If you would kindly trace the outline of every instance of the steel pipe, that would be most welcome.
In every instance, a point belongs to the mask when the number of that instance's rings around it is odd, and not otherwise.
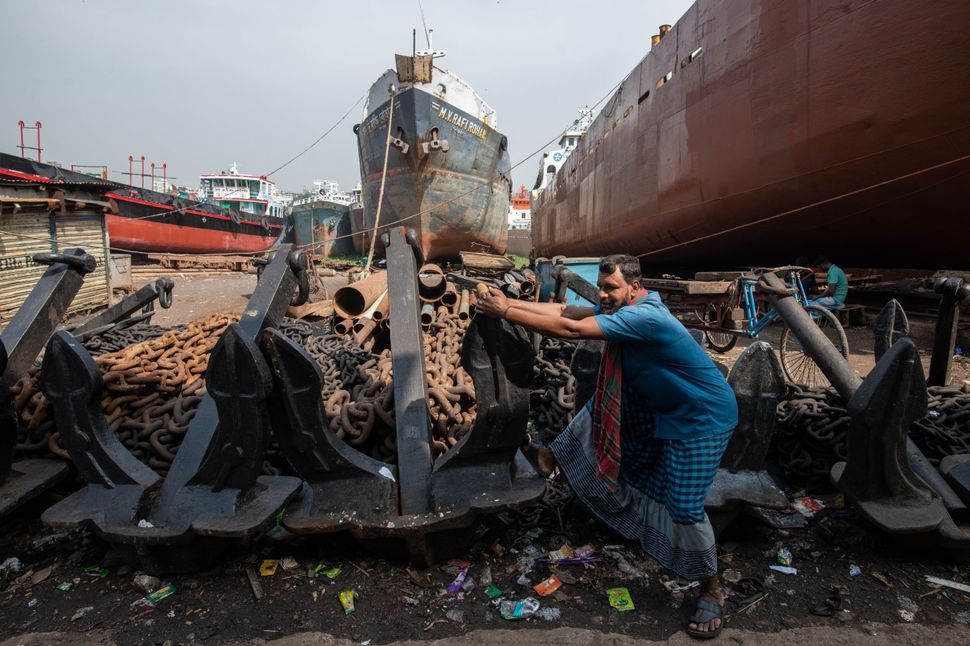
[[[333,298],[335,312],[343,318],[355,318],[364,314],[368,308],[376,302],[387,290],[387,277],[386,272],[381,271],[361,280],[341,288],[336,291]]]
[[[433,264],[425,264],[420,269],[418,275],[418,281],[419,299],[423,302],[435,302],[440,299],[445,294],[447,287],[447,282],[445,278],[443,270],[438,266]]]

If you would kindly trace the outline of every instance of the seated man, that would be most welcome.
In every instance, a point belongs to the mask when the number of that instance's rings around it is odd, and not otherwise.
[[[848,289],[848,284],[846,275],[842,269],[835,265],[826,256],[819,256],[813,263],[814,271],[824,271],[827,275],[827,287],[820,297],[811,301],[832,310],[841,309],[844,305]]]

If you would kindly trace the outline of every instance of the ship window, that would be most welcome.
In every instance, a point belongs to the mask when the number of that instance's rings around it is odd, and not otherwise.
[[[658,88],[662,87],[666,83],[671,80],[672,76],[672,72],[668,72],[657,81],[656,86]]]
[[[546,172],[550,174],[555,174],[556,172],[556,167],[553,165],[551,165],[547,167]]]
[[[644,100],[648,98],[650,94],[650,90],[648,90],[642,94],[639,98],[638,100],[638,104],[643,102]]]
[[[685,58],[681,63],[681,67],[684,67],[692,62],[701,55],[703,47],[698,47]]]

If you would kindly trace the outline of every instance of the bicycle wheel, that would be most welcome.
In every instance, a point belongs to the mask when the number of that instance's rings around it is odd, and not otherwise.
[[[784,373],[789,381],[813,387],[827,387],[832,385],[809,354],[805,351],[800,342],[786,323],[781,333],[779,352]],[[818,327],[847,361],[849,357],[848,341],[844,330],[835,315],[825,307],[815,304],[805,306],[806,311],[810,314]]]
[[[725,353],[732,349],[736,344],[738,339],[737,335],[705,330],[704,337],[708,346],[713,350],[719,353]],[[718,311],[717,307],[712,304],[698,307],[694,311],[694,315],[703,325],[718,325],[717,316]],[[729,312],[725,312],[724,319],[719,323],[724,328],[724,321],[729,317]]]

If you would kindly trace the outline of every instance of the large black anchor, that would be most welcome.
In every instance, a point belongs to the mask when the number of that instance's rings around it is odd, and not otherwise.
[[[12,462],[17,433],[17,422],[14,414],[9,388],[19,379],[25,375],[60,322],[82,285],[85,275],[96,268],[96,260],[82,249],[74,248],[60,254],[42,253],[32,257],[35,262],[50,265],[8,325],[0,338],[0,468],[0,518],[51,487],[68,473],[67,465],[57,460],[33,459]]]
[[[422,263],[414,238],[406,239],[402,228],[384,235],[388,265],[396,432],[397,464],[385,464],[357,451],[336,437],[326,422],[321,396],[322,378],[318,366],[302,348],[271,328],[263,332],[261,346],[270,359],[277,389],[272,402],[272,425],[283,455],[306,482],[299,498],[286,511],[284,526],[299,535],[345,531],[398,554],[405,553],[415,564],[425,565],[460,552],[477,514],[535,501],[545,491],[545,480],[534,471],[518,450],[525,435],[529,401],[528,379],[533,358],[530,340],[522,330],[501,321],[477,318],[465,333],[461,364],[474,381],[478,410],[474,428],[445,454],[433,460],[417,290],[417,268]]]
[[[58,333],[50,340],[43,364],[43,391],[52,405],[63,443],[88,486],[44,512],[42,521],[56,527],[90,526],[135,566],[153,572],[190,571],[206,565],[225,551],[227,540],[253,535],[265,527],[301,487],[299,478],[259,476],[269,436],[268,398],[272,390],[272,376],[255,343],[263,329],[279,326],[290,301],[306,300],[306,258],[283,244],[267,266],[239,322],[228,327],[211,353],[206,374],[207,394],[193,420],[166,478],[162,479],[135,458],[109,429],[99,403],[103,383],[99,370],[79,342],[67,333]]]
[[[940,550],[951,555],[963,555],[970,552],[970,528],[957,525],[967,508],[908,436],[909,426],[926,413],[928,396],[926,380],[915,344],[908,338],[901,338],[885,352],[864,382],[820,330],[805,309],[791,297],[769,293],[769,299],[803,346],[845,401],[850,418],[847,461],[833,466],[831,476],[833,482],[871,523],[911,546]],[[776,275],[765,274],[769,287],[779,290],[784,286]]]

